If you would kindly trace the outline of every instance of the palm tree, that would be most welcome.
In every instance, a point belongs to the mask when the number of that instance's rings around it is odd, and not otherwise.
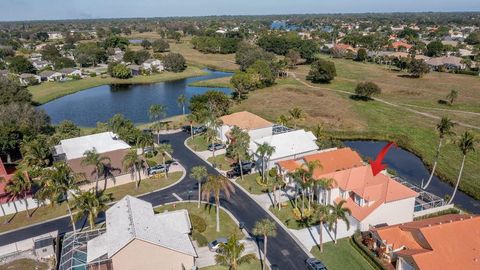
[[[256,154],[260,156],[262,161],[262,179],[264,182],[265,178],[265,169],[266,171],[265,163],[268,163],[268,161],[275,151],[275,147],[273,146],[272,146],[266,142],[262,143],[264,144],[258,145],[256,152]]]
[[[152,134],[147,132],[143,132],[137,136],[137,138],[136,143],[137,147],[141,148],[141,152],[143,156],[144,155],[144,151],[146,147],[155,145],[154,144]]]
[[[128,151],[128,152],[123,158],[122,160],[122,164],[125,170],[130,171],[131,173],[132,178],[134,178],[137,174],[136,189],[138,189],[140,184],[141,178],[141,172],[143,167],[144,169],[144,161],[141,157],[137,155],[137,151],[136,149],[132,149]]]
[[[336,183],[335,179],[331,178],[322,178],[315,182],[315,183],[322,191],[323,197],[325,201],[325,204],[327,204],[327,191],[333,188],[334,184]]]
[[[26,211],[28,218],[32,218],[28,208],[28,203],[27,196],[29,192],[30,192],[32,187],[32,183],[27,173],[28,172],[25,172],[17,171],[11,179],[5,186],[5,190],[11,197],[21,199],[19,198],[23,198],[25,205]],[[15,206],[15,201],[14,204]]]
[[[282,114],[283,115],[280,115],[278,119],[277,120],[277,121],[279,124],[284,126],[287,127],[289,126],[291,119],[291,118]]]
[[[256,222],[255,226],[253,229],[253,234],[259,236],[263,236],[264,248],[263,246],[264,253],[262,266],[263,264],[263,270],[267,269],[266,268],[267,247],[268,237],[274,237],[277,235],[276,224],[275,222],[268,219],[263,219],[257,222]]]
[[[200,206],[201,199],[202,181],[208,176],[207,169],[205,166],[196,166],[192,168],[190,173],[190,177],[196,180],[198,180],[197,181],[199,185],[198,190],[198,209]]]
[[[320,204],[316,206],[315,216],[316,215],[318,217],[319,221],[319,244],[320,252],[323,252],[323,232],[324,224],[328,222],[330,219],[330,210],[329,206]]]
[[[87,217],[89,223],[90,229],[94,229],[96,219],[100,213],[105,211],[108,207],[108,203],[112,200],[111,194],[106,194],[105,191],[98,192],[91,189],[91,190],[83,192],[77,195],[74,195],[74,208],[78,211],[74,217],[75,220],[77,221],[84,217]]]
[[[288,111],[291,117],[293,121],[294,119],[294,129],[296,129],[298,121],[300,121],[304,119],[305,117],[305,115],[302,109],[298,107],[295,107]]]
[[[317,161],[309,161],[304,164],[291,173],[289,174],[302,189],[302,213],[304,212],[305,198],[306,192],[307,194],[307,189],[312,190],[312,185],[315,181],[314,176],[314,172],[317,168],[321,168],[321,164]],[[309,192],[308,207],[309,211],[311,208],[311,192]]]
[[[459,148],[463,155],[462,161],[459,173],[455,187],[455,188],[451,197],[448,203],[449,204],[451,204],[456,194],[462,175],[464,167],[465,160],[468,153],[471,152],[475,151],[475,145],[476,141],[474,137],[470,132],[466,131],[461,135],[461,136],[457,144]]]
[[[22,163],[27,167],[32,169],[36,169],[45,167],[50,164],[50,151],[49,147],[45,142],[38,139],[34,139],[34,140],[22,142],[21,146],[21,150],[23,158]]]
[[[166,115],[166,111],[167,107],[163,105],[157,104],[152,104],[149,109],[149,115],[151,120],[155,122],[157,122],[154,126],[156,133],[157,131],[157,135],[158,135],[160,131],[161,125],[159,122],[160,119]],[[158,138],[159,141],[159,136],[157,136]],[[156,142],[159,143],[159,142],[160,141]]]
[[[440,154],[440,149],[441,149],[444,138],[448,135],[452,135],[454,133],[450,130],[454,127],[454,123],[447,117],[442,117],[439,123],[437,124],[436,128],[439,134],[439,143],[437,147],[434,163],[431,173],[427,182],[422,188],[425,189],[428,187],[433,178],[439,158]]]
[[[0,203],[0,207],[2,212],[2,216],[6,216],[5,210],[2,203]],[[0,184],[2,183],[6,183],[6,179],[5,178],[0,176]],[[4,224],[6,224],[10,221],[6,220],[5,220]]]
[[[206,182],[202,188],[202,195],[203,199],[208,200],[211,194],[213,194],[215,200],[216,208],[216,231],[219,232],[220,230],[220,221],[219,217],[220,207],[220,194],[222,189],[228,199],[231,193],[235,193],[232,183],[228,179],[221,175],[209,175]]]
[[[91,150],[87,150],[84,154],[84,158],[81,162],[82,167],[83,166],[93,166],[94,170],[91,173],[96,175],[96,182],[95,189],[97,193],[98,191],[98,182],[101,176],[104,176],[105,185],[105,189],[106,187],[107,176],[110,175],[109,168],[110,168],[111,160],[109,157],[104,156],[100,156],[97,152],[95,148]]]
[[[218,140],[218,135],[217,130],[211,127],[209,127],[205,133],[203,135],[207,144],[213,144],[217,142]],[[213,149],[212,152],[213,158],[215,158],[215,147],[211,148]]]
[[[250,138],[249,134],[236,126],[234,126],[231,130],[232,139],[231,146],[231,154],[237,161],[240,167],[240,172],[241,180],[243,180],[244,179],[243,174],[242,161],[249,157],[248,153]]]
[[[178,96],[177,101],[178,105],[182,108],[182,114],[185,115],[185,108],[186,98],[184,94],[182,94]]]
[[[457,99],[458,95],[458,91],[456,90],[451,90],[451,91],[446,97],[448,100],[451,106],[452,104],[453,106],[454,101]]]
[[[166,157],[167,155],[171,155],[173,153],[173,149],[171,145],[169,144],[159,144],[159,147],[158,145],[157,150],[161,153],[162,157],[162,162],[165,169],[165,179],[168,179],[168,170],[166,166]]]
[[[49,195],[52,206],[56,200],[61,196],[63,196],[66,202],[68,210],[71,220],[74,231],[76,230],[75,225],[74,219],[72,213],[70,204],[68,198],[68,193],[71,191],[78,191],[79,189],[77,183],[79,179],[79,175],[74,173],[66,162],[56,162],[51,168],[47,168],[43,169],[41,177],[42,185],[40,191],[44,191]]]
[[[350,225],[347,214],[351,216],[351,210],[348,208],[343,206],[346,202],[345,200],[341,200],[341,201],[334,205],[329,205],[330,211],[330,217],[328,221],[330,230],[334,229],[334,243],[337,244],[337,236],[338,220],[343,220],[347,226],[347,230],[349,230],[350,226]]]
[[[244,263],[248,263],[256,258],[254,254],[249,254],[242,256],[243,251],[244,252],[245,248],[244,244],[238,241],[237,231],[234,231],[228,239],[227,243],[223,243],[219,244],[219,252],[215,256],[215,263],[228,267],[229,270],[237,270],[239,265]]]

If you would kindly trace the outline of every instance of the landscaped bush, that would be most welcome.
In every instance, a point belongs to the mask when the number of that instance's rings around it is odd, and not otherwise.
[[[382,270],[386,270],[386,269],[383,265],[383,264],[370,250],[361,243],[361,236],[360,232],[357,231],[350,239],[351,244],[369,263],[371,265],[375,268],[373,269]]]
[[[198,232],[194,231],[192,234],[192,238],[197,242],[199,246],[206,246],[208,243],[208,241],[204,235]]]
[[[201,233],[205,232],[206,228],[206,222],[202,217],[192,214],[190,214],[189,217],[194,231]]]
[[[448,209],[434,213],[418,217],[414,218],[415,221],[420,220],[436,217],[449,214],[459,214],[460,212],[461,211],[455,208],[451,208],[449,209]]]

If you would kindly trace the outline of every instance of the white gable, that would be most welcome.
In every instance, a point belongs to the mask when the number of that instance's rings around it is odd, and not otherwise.
[[[95,149],[99,153],[104,153],[112,151],[125,149],[129,149],[130,147],[127,143],[117,137],[118,136],[111,132],[102,132],[104,133],[93,134],[91,135],[73,138],[61,141],[59,146],[56,146],[55,148],[58,154],[65,153],[68,160],[79,158],[83,157],[83,156],[86,151]]]

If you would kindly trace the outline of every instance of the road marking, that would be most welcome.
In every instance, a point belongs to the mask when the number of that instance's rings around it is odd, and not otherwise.
[[[175,193],[172,193],[172,194],[177,200],[182,201],[183,201],[183,199]]]

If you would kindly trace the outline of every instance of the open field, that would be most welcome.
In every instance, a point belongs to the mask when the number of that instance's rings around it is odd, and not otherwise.
[[[346,269],[365,270],[371,270],[376,269],[366,260],[362,256],[352,245],[349,238],[343,238],[345,239],[340,239],[336,245],[331,242],[324,244],[324,252],[320,253],[318,247],[313,247],[311,251],[314,256],[322,261],[329,270],[342,270]]]
[[[332,84],[320,85],[314,88],[308,88],[303,85],[282,83],[269,88],[257,90],[249,94],[249,98],[241,103],[234,106],[233,111],[247,110],[259,115],[271,121],[276,121],[281,114],[288,115],[288,110],[296,106],[302,108],[306,114],[305,119],[299,123],[299,127],[313,128],[318,124],[322,125],[327,133],[341,139],[365,139],[394,140],[401,146],[419,155],[427,165],[432,165],[438,140],[438,136],[435,129],[438,120],[426,117],[406,110],[401,107],[396,107],[376,101],[367,102],[350,100],[350,95],[333,91],[339,88],[337,81],[341,81],[343,76],[359,80],[371,79],[370,74],[393,73],[375,65],[358,63],[351,61],[355,65],[369,67],[364,69],[357,68],[367,75],[362,75],[357,72],[351,73],[341,71],[347,69],[340,64],[338,68],[339,77]],[[480,162],[480,151],[470,153],[467,158],[460,189],[478,199],[480,198],[480,180],[477,175]],[[451,183],[456,180],[461,160],[461,154],[455,145],[449,144],[443,147],[437,174]],[[426,84],[435,97],[430,106],[435,106],[436,99],[441,98],[444,94],[434,92],[437,86],[446,84],[458,75],[437,73],[433,73],[426,76],[448,76],[449,80],[439,77],[433,82],[433,86]],[[470,98],[459,99],[459,108],[466,108],[480,101],[480,91],[475,92],[467,89],[459,95]],[[405,100],[385,90],[385,96],[379,96],[393,102],[421,102],[422,99],[415,100],[411,99]],[[401,85],[400,81],[411,83],[412,79],[392,77],[390,83],[397,87]],[[309,67],[299,67],[295,72],[298,78],[302,80]],[[459,81],[464,81],[478,80],[478,78],[459,75]],[[387,75],[377,77],[378,82],[387,83]],[[466,129],[458,126],[454,129],[458,134]],[[463,119],[452,119],[459,121],[471,118],[465,114]],[[480,133],[476,130],[471,130],[478,137]],[[449,88],[444,87],[444,92],[448,92]],[[337,60],[343,63],[350,60]],[[436,111],[439,116],[444,115]],[[353,87],[347,91],[353,91]]]
[[[224,78],[219,78],[207,80],[200,81],[194,82],[189,84],[189,86],[203,87],[218,88],[231,88],[232,86],[230,83],[230,81],[231,77],[222,77]]]
[[[153,209],[158,213],[168,210],[169,211],[184,209],[188,210],[189,214],[197,215],[205,220],[207,225],[206,229],[203,233],[199,233],[209,242],[215,240],[216,238],[223,237],[227,238],[238,226],[227,213],[223,210],[220,211],[220,232],[216,232],[216,214],[214,205],[206,204],[201,203],[200,208],[197,207],[197,203],[183,203],[179,202],[174,205],[171,204],[158,207]],[[200,242],[203,240],[198,240],[198,232],[193,232],[193,239],[198,241],[201,247],[207,245]],[[243,234],[238,236],[243,239]]]
[[[4,232],[36,223],[63,216],[68,214],[67,204],[65,202],[54,206],[43,206],[29,211],[34,214],[29,219],[25,211],[17,213],[16,215],[11,215],[0,217],[0,232]],[[113,200],[116,201],[127,195],[137,196],[152,191],[165,187],[179,180],[182,176],[182,172],[174,172],[169,174],[169,178],[165,179],[162,175],[148,179],[141,180],[139,189],[135,189],[135,182],[117,186],[109,189],[107,191],[112,194]],[[7,221],[11,221],[8,223],[4,223]]]
[[[107,76],[105,79],[100,76],[94,77],[88,77],[83,79],[64,82],[45,82],[39,85],[28,87],[33,96],[33,101],[42,104],[48,102],[57,98],[90,88],[102,85],[113,84],[145,84],[182,79],[189,77],[206,75],[206,73],[197,67],[190,66],[184,71],[180,73],[165,72],[148,76],[138,76],[128,79],[118,79]]]

